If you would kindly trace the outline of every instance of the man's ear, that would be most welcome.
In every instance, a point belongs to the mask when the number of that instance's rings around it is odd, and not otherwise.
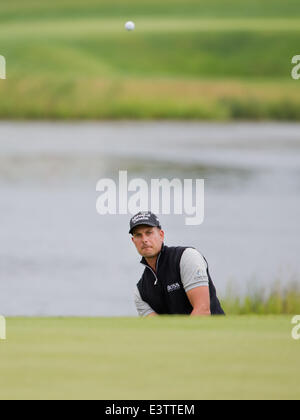
[[[165,236],[165,233],[162,229],[160,232],[161,239],[164,240]]]

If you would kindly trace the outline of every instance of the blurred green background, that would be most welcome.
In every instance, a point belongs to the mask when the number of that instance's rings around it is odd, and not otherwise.
[[[300,120],[300,82],[292,79],[292,57],[300,53],[300,5],[299,0],[170,0],[159,1],[155,0],[39,0],[4,0],[1,5],[0,24],[0,54],[7,58],[7,81],[0,80],[0,119],[143,119],[176,118],[215,120],[250,119],[255,120]],[[136,21],[136,32],[129,33],[124,30],[126,20]]]

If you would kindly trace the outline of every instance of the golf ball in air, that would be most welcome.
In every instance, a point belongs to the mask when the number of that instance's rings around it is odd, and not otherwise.
[[[131,21],[127,22],[125,25],[125,29],[128,31],[133,31],[135,28],[135,23]]]

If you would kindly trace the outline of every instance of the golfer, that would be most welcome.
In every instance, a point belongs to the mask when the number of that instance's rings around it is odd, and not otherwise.
[[[224,312],[217,297],[215,288],[210,276],[206,260],[196,249],[188,247],[167,247],[164,243],[164,232],[156,215],[150,212],[140,212],[131,219],[129,232],[132,236],[132,240],[139,254],[143,257],[141,263],[146,267],[143,275],[137,286],[135,293],[135,302],[137,310],[140,316],[144,317],[168,314],[181,314],[195,316],[224,315]]]

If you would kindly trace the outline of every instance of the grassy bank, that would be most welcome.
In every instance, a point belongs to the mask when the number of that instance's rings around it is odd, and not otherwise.
[[[225,4],[222,0],[206,1],[168,1],[162,3],[145,0],[141,3],[135,0],[124,2],[68,0],[62,2],[45,0],[41,3],[32,0],[25,3],[18,0],[13,0],[3,6],[0,21],[0,52],[7,60],[7,80],[0,82],[0,118],[39,119],[149,119],[153,118],[223,120],[246,119],[260,120],[271,119],[300,121],[300,82],[291,79],[291,58],[299,53],[300,7],[298,2],[291,0],[285,3],[266,0],[260,2],[231,0]],[[137,30],[131,34],[124,32],[124,22],[131,18],[137,22]]]
[[[125,119],[165,119],[216,120],[220,121],[249,119],[254,120],[282,120],[300,121],[300,102],[298,94],[293,82],[281,82],[279,87],[277,82],[262,82],[227,80],[204,80],[125,78],[105,79],[92,78],[72,79],[55,79],[37,76],[8,81],[0,85],[0,96],[6,99],[0,103],[0,119],[41,119],[71,120],[108,119],[116,120]]]
[[[143,320],[126,318],[104,319],[30,319],[12,318],[7,321],[8,340],[0,343],[0,399],[6,399],[76,399],[204,399],[228,398],[237,399],[280,399],[299,398],[299,381],[300,367],[298,361],[300,341],[291,339],[291,316],[236,317],[197,319],[175,317]]]
[[[300,286],[297,282],[288,284],[284,286],[279,283],[281,282],[275,282],[270,289],[266,290],[262,287],[248,285],[249,292],[242,296],[233,285],[229,285],[227,289],[226,295],[222,301],[225,312],[231,315],[250,315],[248,314],[265,315],[300,314]]]

